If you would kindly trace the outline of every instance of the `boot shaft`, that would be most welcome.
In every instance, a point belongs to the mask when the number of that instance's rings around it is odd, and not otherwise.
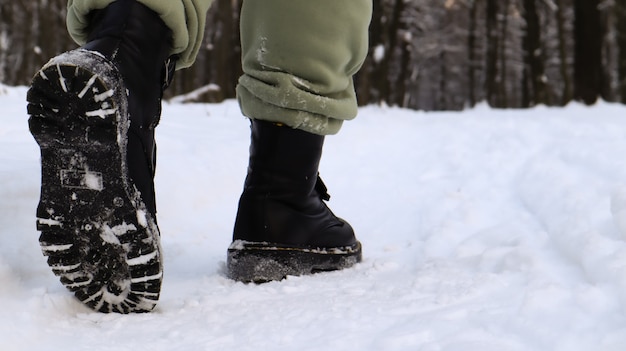
[[[248,175],[246,186],[251,186],[263,184],[268,185],[268,177],[279,179],[283,182],[302,184],[302,191],[313,190],[317,177],[324,141],[324,136],[314,134],[269,122],[258,120],[251,120],[251,139]]]
[[[126,87],[129,92],[129,108],[134,128],[140,129],[153,128],[158,122],[160,114],[160,100],[162,95],[165,77],[168,71],[167,63],[171,44],[172,33],[155,12],[135,0],[117,0],[104,9],[93,11],[91,17],[88,42],[84,45],[83,49],[97,51],[115,63],[123,77]]]
[[[81,49],[97,52],[115,65],[121,75],[127,96],[128,119],[130,123],[127,138],[127,161],[129,174],[151,213],[156,214],[156,207],[153,181],[156,163],[156,147],[154,137],[154,130],[160,120],[161,110],[161,100],[169,73],[173,73],[174,61],[169,57],[172,33],[156,12],[135,0],[117,0],[103,9],[92,11],[90,15],[88,41]]]
[[[254,242],[268,242],[297,247],[329,247],[350,246],[356,242],[352,228],[344,221],[336,217],[323,201],[329,198],[326,189],[318,175],[318,169],[322,152],[324,136],[314,134],[264,121],[253,120],[251,130],[250,160],[243,193],[240,199],[233,239]]]

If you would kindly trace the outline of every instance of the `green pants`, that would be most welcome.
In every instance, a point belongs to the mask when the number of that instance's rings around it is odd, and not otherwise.
[[[244,0],[241,15],[241,36],[243,73],[237,88],[237,95],[243,114],[251,118],[284,123],[289,126],[322,135],[333,134],[338,132],[344,120],[350,120],[357,115],[357,105],[353,82],[353,76],[361,66],[368,50],[368,30],[372,9],[372,0]],[[212,0],[138,0],[157,12],[174,33],[172,53],[179,54],[178,68],[188,67],[193,63],[202,43],[206,14]],[[103,8],[115,0],[68,0],[68,31],[77,43],[82,44],[86,41],[87,15],[91,10]]]

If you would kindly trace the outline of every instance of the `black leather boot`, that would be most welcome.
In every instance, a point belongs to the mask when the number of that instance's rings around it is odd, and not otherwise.
[[[361,260],[361,245],[356,239],[352,228],[348,223],[334,215],[323,200],[329,200],[326,188],[319,177],[318,170],[324,140],[322,136],[264,121],[253,120],[251,127],[251,141],[248,173],[240,200],[234,229],[233,242],[228,250],[227,267],[229,278],[245,282],[263,282],[282,279],[289,275],[300,275],[345,268],[353,265]]]
[[[153,179],[155,158],[154,129],[159,120],[164,83],[174,67],[169,57],[171,32],[155,12],[134,0],[118,0],[102,10],[91,13],[88,43],[81,48],[60,55],[50,60],[34,77],[27,96],[30,130],[41,149],[42,179],[40,201],[37,210],[37,227],[41,232],[39,241],[50,266],[62,283],[87,305],[101,312],[145,312],[153,309],[159,297],[162,277],[162,267],[159,232],[156,223]]]

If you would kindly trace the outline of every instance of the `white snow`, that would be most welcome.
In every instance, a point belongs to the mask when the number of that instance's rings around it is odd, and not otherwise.
[[[373,53],[374,62],[378,63],[382,62],[385,56],[385,48],[383,44],[378,44],[374,49],[374,55]]]
[[[165,271],[161,302],[153,313],[136,315],[100,314],[83,307],[53,276],[39,247],[34,215],[39,195],[39,151],[27,128],[25,88],[1,88],[0,102],[0,296],[0,350],[44,350],[404,350],[441,351],[622,351],[626,344],[626,107],[602,102],[590,108],[573,103],[564,109],[540,107],[528,110],[496,110],[483,106],[464,112],[425,113],[386,107],[363,107],[357,120],[345,124],[339,135],[327,138],[320,171],[329,189],[333,211],[353,224],[364,247],[364,262],[351,269],[259,285],[247,285],[231,281],[224,276],[225,257],[247,164],[249,129],[234,100],[219,104],[166,104],[158,132],[159,156],[156,184]]]
[[[103,184],[102,175],[98,172],[91,172],[87,171],[84,175],[84,185],[89,189],[100,191],[104,190],[103,189]]]
[[[85,85],[85,86],[77,96],[82,99],[84,96],[89,90],[94,83],[95,83],[96,79],[98,79],[98,75],[96,74],[94,74],[88,81]]]
[[[59,78],[59,85],[62,87],[63,91],[67,93],[68,91],[65,78],[63,75],[63,74],[59,65],[57,63],[56,67],[58,72]]]
[[[101,239],[105,242],[121,245],[118,237],[123,235],[130,231],[137,230],[134,224],[127,224],[126,222],[122,222],[121,224],[111,227],[107,224],[104,224],[100,229],[99,227],[100,235]],[[88,228],[89,231],[91,228]]]
[[[115,90],[111,89],[107,91],[96,95],[94,97],[94,101],[99,102],[101,102],[109,98],[114,95],[114,91]]]
[[[157,257],[157,251],[154,251],[154,252],[131,259],[128,259],[127,262],[129,266],[143,265],[146,264],[153,259]]]
[[[63,251],[67,250],[73,246],[73,244],[68,244],[64,245],[50,245],[42,246],[42,250],[48,251],[52,252]]]
[[[148,227],[148,223],[147,214],[145,211],[146,210],[137,210],[136,213],[136,217],[139,225],[143,227],[143,228],[147,228]]]

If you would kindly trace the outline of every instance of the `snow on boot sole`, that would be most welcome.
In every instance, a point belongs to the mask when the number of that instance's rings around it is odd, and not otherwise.
[[[281,280],[289,276],[297,276],[344,269],[352,266],[361,261],[362,257],[362,251],[360,242],[348,247],[328,248],[295,248],[260,242],[251,242],[236,240],[230,245],[227,255],[227,276],[235,281],[261,283],[272,281]]]
[[[97,53],[79,49],[55,57],[36,74],[27,95],[30,131],[41,148],[42,179],[41,196],[37,211],[37,229],[41,232],[39,243],[49,265],[60,280],[82,302],[97,311],[126,313],[151,311],[159,298],[162,278],[162,267],[159,232],[156,223],[129,178],[126,157],[127,134],[130,122],[127,113],[126,89],[116,67],[109,61]]]

